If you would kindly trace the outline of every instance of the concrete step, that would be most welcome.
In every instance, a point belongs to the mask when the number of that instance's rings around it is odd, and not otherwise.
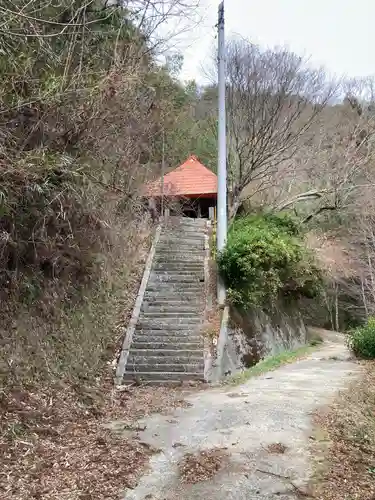
[[[172,379],[166,380],[157,380],[159,379],[147,380],[142,379],[133,376],[124,381],[124,385],[129,384],[131,385],[135,383],[139,384],[145,387],[165,387],[172,388],[181,387],[186,384],[190,387],[191,386],[203,384],[206,382],[200,379],[198,380],[180,380],[176,377]]]
[[[152,271],[171,272],[194,273],[192,274],[204,273],[204,267],[203,263],[196,264],[192,264],[188,262],[183,263],[165,262],[156,262],[152,268]]]
[[[195,240],[204,241],[206,237],[206,232],[205,228],[192,228],[187,227],[183,228],[177,228],[173,230],[169,230],[167,229],[161,232],[160,238],[183,238],[187,240],[190,239]]]
[[[154,357],[160,359],[164,360],[173,359],[194,359],[201,360],[203,357],[203,349],[192,349],[188,350],[184,349],[163,349],[159,350],[151,349],[131,349],[131,351],[128,359],[149,359]]]
[[[184,236],[180,236],[176,235],[178,236],[166,238],[161,238],[158,243],[158,248],[168,247],[172,247],[177,249],[182,246],[187,248],[193,251],[204,251],[205,245],[205,238],[200,241],[195,239],[189,238],[185,238]]]
[[[189,230],[189,228],[179,228],[178,230],[170,231],[162,231],[160,236],[159,241],[165,239],[182,239],[186,241],[190,241],[190,240],[202,243],[206,240],[206,230]]]
[[[170,263],[174,262],[185,263],[197,263],[204,266],[205,259],[205,255],[203,252],[199,252],[191,253],[187,251],[180,251],[176,250],[176,251],[165,250],[156,253],[155,256],[154,263]]]
[[[183,287],[190,284],[203,289],[204,285],[204,275],[192,275],[194,274],[188,275],[184,274],[179,275],[166,273],[167,274],[159,274],[151,273],[148,284],[153,285],[167,285],[169,284],[179,288]]]
[[[153,293],[157,293],[161,296],[164,294],[175,294],[175,296],[188,293],[194,293],[198,297],[202,297],[204,293],[204,287],[200,286],[200,282],[194,283],[184,283],[162,282],[160,283],[154,282],[147,284],[147,292]]]
[[[199,279],[204,279],[204,270],[203,266],[196,270],[192,271],[192,270],[184,268],[185,269],[172,269],[168,270],[162,269],[153,269],[150,274],[150,276],[161,280],[167,280],[170,278],[175,278],[179,279],[180,278],[184,279],[187,278],[196,279],[201,280]]]
[[[163,270],[163,268],[171,269],[186,269],[187,272],[189,272],[190,268],[201,269],[205,269],[205,263],[203,259],[196,261],[192,261],[189,259],[180,259],[174,258],[168,259],[162,258],[164,259],[158,259],[154,260],[153,265],[151,271],[158,270]],[[156,266],[159,269],[155,269]]]
[[[148,301],[149,298],[154,299],[167,300],[184,301],[188,301],[189,299],[196,298],[197,301],[201,301],[203,295],[205,290],[204,286],[193,284],[194,286],[184,283],[183,286],[176,286],[175,284],[171,284],[170,283],[168,287],[167,284],[163,284],[160,286],[150,284],[145,291],[144,300]]]
[[[158,291],[162,292],[168,290],[172,292],[178,292],[181,288],[181,291],[188,292],[203,292],[204,288],[203,283],[198,280],[194,282],[182,282],[184,283],[159,281],[156,280],[150,281],[150,279],[147,285],[146,291]]]
[[[178,254],[180,253],[168,253],[167,255],[156,251],[154,259],[154,263],[177,263],[181,264],[188,263],[200,264],[204,265],[204,259],[205,257],[203,253],[201,253],[198,255],[191,255],[184,253]]]
[[[162,286],[155,284],[150,284],[147,289],[145,293],[145,297],[157,297],[161,299],[175,298],[182,300],[188,300],[191,296],[203,301],[204,291],[201,287],[189,286],[183,285],[185,286]]]
[[[180,322],[186,322],[185,319],[189,323],[196,323],[201,321],[201,315],[195,309],[193,312],[188,310],[184,311],[176,311],[172,310],[166,311],[161,311],[157,309],[156,311],[141,311],[139,318],[140,321],[143,321],[143,319],[150,320],[157,320],[162,322],[166,319],[169,320],[180,319]]]
[[[152,296],[145,294],[143,303],[147,308],[152,307],[159,307],[163,308],[168,306],[173,307],[181,307],[185,306],[190,307],[199,307],[202,305],[202,301],[194,295],[188,296],[185,298],[180,298],[174,294],[170,294],[170,296],[165,298],[160,296],[156,294]]]
[[[150,340],[156,336],[162,336],[171,337],[175,336],[179,339],[197,337],[197,339],[202,338],[201,329],[199,324],[198,328],[194,328],[194,325],[188,325],[188,327],[179,328],[179,325],[175,326],[172,326],[168,328],[137,328],[135,331],[135,335],[140,336],[148,337]]]
[[[177,238],[184,238],[188,240],[203,242],[206,238],[206,232],[203,230],[194,228],[191,230],[190,228],[184,229],[177,229],[173,231],[162,231],[160,235],[160,239]]]
[[[193,246],[195,245],[199,246],[204,244],[206,238],[204,233],[200,234],[194,233],[183,233],[182,231],[178,233],[173,232],[171,233],[163,233],[160,235],[159,242],[176,242],[183,241]]]
[[[142,366],[146,366],[146,371],[196,371],[204,369],[204,360],[202,352],[200,356],[192,357],[173,357],[145,356],[147,357],[129,355],[127,362],[127,371],[144,371],[138,368]],[[181,370],[174,368],[168,368],[174,365],[175,367],[182,366]],[[191,369],[186,370],[186,365],[191,366]]]
[[[194,338],[194,341],[198,341],[203,338],[202,334],[200,329],[193,330],[189,329],[182,330],[177,328],[171,329],[143,329],[135,330],[134,334],[137,338],[140,337],[151,340],[155,339],[157,337],[164,337],[167,339],[172,339],[174,342],[174,338],[176,338],[176,341],[183,341],[181,342],[189,341]]]
[[[185,305],[189,307],[192,306],[200,306],[200,310],[203,308],[204,304],[203,298],[194,293],[188,294],[179,294],[171,292],[172,293],[164,293],[150,292],[150,291],[145,294],[144,299],[144,303],[150,306],[158,306],[163,307],[169,305]]]
[[[131,381],[136,380],[140,382],[157,384],[172,383],[178,385],[184,380],[188,381],[189,380],[203,381],[203,371],[198,373],[196,372],[153,372],[146,371],[142,372],[125,372],[123,379],[125,381]]]
[[[200,294],[193,290],[193,291],[189,288],[184,291],[180,291],[170,288],[159,289],[155,291],[149,289],[145,291],[144,300],[152,304],[155,301],[159,301],[165,303],[176,301],[177,302],[181,301],[185,303],[190,302],[194,303],[195,302],[201,303],[202,299],[201,297],[203,290],[200,290]]]
[[[151,280],[147,285],[146,292],[158,292],[160,295],[167,292],[176,294],[181,293],[189,293],[193,292],[200,296],[203,296],[205,290],[204,283],[199,281],[185,282],[180,283],[172,281],[163,281]]]
[[[204,262],[193,265],[190,265],[188,261],[184,262],[178,262],[176,265],[173,261],[171,262],[156,262],[152,269],[152,273],[162,274],[189,275],[200,275],[204,273],[205,267],[203,263]]]
[[[178,243],[180,240],[180,242],[193,247],[196,246],[200,246],[204,245],[205,240],[207,236],[203,233],[199,235],[193,234],[189,234],[185,232],[177,233],[171,232],[173,233],[167,233],[161,234],[159,240],[159,244],[168,242],[169,243],[174,242]]]
[[[181,246],[176,245],[172,250],[170,246],[162,244],[164,245],[157,245],[156,252],[158,255],[162,253],[165,255],[172,254],[187,255],[187,254],[191,256],[200,256],[204,257],[205,255],[205,250],[203,249],[191,248],[191,246],[187,245],[186,244],[186,248],[182,248]]]
[[[138,322],[133,336],[131,348],[127,363],[124,381],[135,379],[145,383],[178,385],[184,380],[192,380],[203,381],[204,363],[203,351],[204,338],[201,333],[205,286],[204,281],[204,269],[206,230],[206,221],[193,219],[170,219],[163,228],[157,247]]]
[[[161,364],[153,364],[149,363],[143,364],[136,364],[132,365],[127,362],[126,371],[127,373],[132,372],[180,372],[178,373],[194,372],[203,373],[204,367],[203,359],[200,363],[190,363],[186,364],[182,363],[170,364],[165,363]]]
[[[199,244],[191,244],[190,242],[186,241],[182,239],[177,239],[173,241],[169,240],[170,241],[159,241],[157,247],[158,251],[163,251],[163,249],[167,250],[171,249],[176,250],[185,250],[190,253],[197,252],[204,252],[204,246],[203,242]]]
[[[198,278],[198,280],[191,282],[182,282],[180,283],[176,281],[163,281],[153,280],[148,282],[146,291],[160,291],[161,293],[165,292],[169,290],[174,293],[175,292],[179,292],[181,289],[181,292],[193,292],[203,293],[204,289],[204,282],[201,282]]]
[[[140,311],[148,315],[150,314],[157,315],[160,313],[170,313],[174,315],[176,313],[180,313],[184,314],[187,313],[191,315],[194,314],[199,315],[202,308],[202,305],[198,302],[195,304],[183,302],[176,302],[172,303],[167,301],[163,303],[150,303],[144,300]]]
[[[154,319],[145,317],[143,318],[139,318],[136,328],[138,330],[187,330],[198,329],[202,323],[201,317],[195,318],[188,318],[184,317],[179,320],[178,317],[174,317],[170,318],[166,317],[158,319]]]
[[[189,381],[191,380],[186,381],[178,380],[178,377],[168,380],[147,380],[149,381],[141,380],[133,375],[126,380],[124,378],[124,384],[133,384],[135,381],[143,386],[148,386],[146,387],[153,386],[161,386],[171,388],[177,387],[181,387],[185,383],[189,385],[192,384],[192,385],[199,384],[200,382],[204,383],[204,380],[194,381]]]
[[[182,256],[183,259],[187,259],[188,256],[191,260],[199,258],[204,259],[206,253],[204,249],[190,249],[181,249],[177,246],[175,246],[172,251],[169,247],[163,249],[162,247],[157,246],[155,252],[155,259],[162,255],[172,256],[176,254]]]
[[[167,225],[163,227],[162,231],[174,232],[179,231],[185,230],[194,232],[205,232],[207,229],[207,224],[188,224],[190,223],[183,224],[179,224],[171,225]]]
[[[190,253],[195,251],[196,252],[204,252],[204,243],[196,244],[192,244],[181,239],[179,240],[177,239],[173,241],[169,240],[170,241],[163,241],[159,242],[158,247],[158,251],[163,251],[163,249],[168,250],[172,249],[174,251],[178,251],[185,250]]]
[[[186,228],[191,230],[202,231],[206,230],[207,226],[207,222],[201,223],[190,223],[189,221],[184,223],[182,222],[173,223],[169,223],[165,224],[162,228],[163,232],[165,230],[172,231],[176,231],[182,228]]]
[[[135,330],[133,338],[137,337],[141,340],[148,340],[152,341],[155,337],[166,337],[162,340],[170,339],[183,342],[194,340],[194,342],[198,341],[203,340],[203,336],[200,329],[193,330],[189,329],[182,330],[177,328],[169,329],[147,329],[143,329]],[[142,337],[142,339],[139,338]]]
[[[195,346],[194,349],[199,349],[203,346],[204,342],[204,337],[198,333],[185,335],[181,335],[176,332],[171,332],[168,334],[160,330],[159,334],[155,334],[151,336],[142,334],[137,332],[133,337],[133,342],[136,343],[150,344],[150,346],[146,345],[137,348],[132,343],[131,349],[152,349],[151,345],[156,344],[163,344],[167,346],[166,349],[170,350],[175,349],[181,350],[180,344],[190,344]]]
[[[144,349],[157,351],[164,350],[184,350],[182,349],[190,350],[194,350],[203,349],[203,339],[201,336],[197,337],[187,338],[174,337],[162,336],[153,338],[149,340],[145,340],[146,337],[142,336],[134,335],[131,348],[131,352]]]
[[[201,252],[193,254],[188,252],[171,251],[167,251],[161,252],[156,251],[154,259],[153,265],[160,264],[168,264],[180,266],[181,265],[200,266],[204,267],[205,263],[205,253]]]
[[[157,246],[156,252],[158,257],[162,254],[168,258],[174,255],[179,256],[186,259],[190,261],[195,257],[200,257],[205,258],[205,253],[204,249],[193,248],[190,246],[185,246],[176,244],[175,246],[169,245]]]
[[[169,224],[165,226],[165,229],[168,230],[173,231],[178,230],[182,228],[187,229],[199,231],[205,231],[207,227],[207,222],[201,223],[186,221],[182,221],[184,222],[178,222],[173,224]]]
[[[141,356],[135,356],[129,355],[126,367],[127,371],[196,371],[204,369],[204,360],[202,352],[200,356],[192,357],[176,357],[168,356],[170,357],[148,356],[145,357]],[[180,370],[173,368],[169,368],[169,366],[184,367]],[[137,368],[142,366],[146,366],[146,370],[141,370]],[[186,365],[192,366],[193,368],[187,370],[185,369]],[[155,366],[159,369],[154,368]]]
[[[189,270],[190,268],[203,269],[205,268],[205,264],[204,259],[196,260],[191,260],[187,258],[186,259],[174,258],[166,258],[158,258],[154,260],[152,270],[153,271],[155,267],[163,269],[164,266],[168,269],[184,269]]]
[[[167,259],[161,260],[163,259],[156,258],[155,263],[154,261],[153,266],[169,266],[173,269],[195,269],[204,268],[205,262],[203,258],[200,260],[191,260],[187,258],[183,258],[182,260],[172,259],[171,260]]]
[[[160,273],[151,272],[149,280],[149,283],[153,284],[162,283],[177,283],[181,284],[190,283],[202,283],[201,279],[204,279],[204,276],[201,278],[198,276],[186,274],[176,274],[164,273],[160,274]]]
[[[198,279],[198,282],[203,283],[199,281],[203,275],[204,278],[204,270],[203,265],[198,272],[198,270],[190,273],[190,270],[187,268],[179,270],[173,269],[168,270],[164,269],[155,269],[153,268],[150,273],[150,278],[154,276],[157,277],[163,277],[167,275],[182,277],[185,276],[189,277],[192,276],[196,279]]]

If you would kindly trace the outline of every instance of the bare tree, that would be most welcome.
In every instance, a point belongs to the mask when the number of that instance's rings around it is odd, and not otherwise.
[[[360,212],[364,199],[369,197],[369,192],[373,193],[375,180],[372,171],[372,165],[375,155],[374,141],[375,137],[375,114],[373,108],[373,81],[367,78],[364,80],[342,84],[347,93],[343,102],[325,108],[309,131],[307,139],[294,158],[294,164],[298,166],[294,171],[296,189],[292,197],[288,192],[276,208],[281,209],[294,207],[299,204],[309,202],[310,209],[304,218],[305,223],[323,212],[345,210],[349,213]]]
[[[304,134],[310,127],[329,100],[334,94],[335,86],[327,84],[326,75],[321,69],[317,70],[309,68],[305,59],[283,49],[264,50],[242,39],[231,41],[228,46],[227,59],[227,94],[229,145],[228,150],[228,161],[230,169],[230,186],[232,194],[231,216],[235,215],[246,188],[251,183],[257,183],[257,189],[261,189],[273,179],[277,166],[293,157],[301,143]]]
[[[105,22],[117,14],[120,27],[132,26],[133,31],[144,42],[142,56],[146,53],[160,53],[168,50],[176,44],[176,39],[200,23],[201,19],[199,12],[200,0],[102,0],[98,3],[88,0],[82,0],[78,3],[71,0],[64,0],[59,4],[53,5],[47,0],[41,2],[21,0],[13,1],[5,0],[0,7],[1,20],[0,25],[0,34],[15,39],[39,39],[41,42],[63,36],[74,37],[84,34],[86,29],[94,29],[98,22]],[[90,15],[95,11],[97,15],[94,19],[90,19]],[[63,13],[56,13],[60,9]]]
[[[199,24],[201,17],[199,13],[200,0],[125,0],[125,4],[132,20],[148,41],[149,50],[163,52],[176,45],[183,35]]]

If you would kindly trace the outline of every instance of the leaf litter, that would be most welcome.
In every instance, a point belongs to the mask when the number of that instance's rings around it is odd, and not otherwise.
[[[229,458],[229,455],[225,448],[214,448],[212,449],[200,451],[194,454],[192,453],[185,454],[178,465],[181,482],[194,484],[199,482],[208,480],[215,476],[228,462]]]
[[[143,429],[137,424],[137,420],[153,413],[165,413],[177,407],[188,405],[184,398],[193,388],[131,387],[117,392],[110,386],[93,388],[79,387],[74,391],[67,385],[61,384],[55,388],[50,387],[33,392],[26,388],[0,393],[0,450],[2,458],[0,473],[0,500],[115,500],[127,488],[135,488],[138,479],[147,466],[151,455],[159,451],[140,441],[137,433]],[[135,430],[130,436],[110,431],[105,425],[114,420],[121,420],[127,428]]]
[[[312,447],[316,465],[316,473],[313,481],[315,490],[314,498],[321,500],[375,500],[375,361],[363,362],[364,370],[362,377],[353,383],[348,389],[341,392],[334,403],[328,408],[320,410],[315,416],[316,427]]]

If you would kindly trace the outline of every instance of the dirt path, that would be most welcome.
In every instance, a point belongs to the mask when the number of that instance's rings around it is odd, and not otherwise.
[[[140,440],[162,450],[151,459],[149,472],[142,477],[137,487],[125,493],[124,500],[208,500],[291,499],[302,498],[301,493],[311,473],[309,462],[308,445],[311,432],[311,414],[318,407],[329,403],[337,391],[347,385],[350,379],[359,373],[360,366],[350,359],[342,339],[339,335],[331,334],[321,349],[307,358],[251,380],[235,388],[212,389],[195,394],[188,399],[191,407],[175,410],[170,416],[154,415],[138,423],[147,427],[140,434]],[[223,449],[219,454],[222,466],[210,479],[194,484],[183,482],[179,465],[187,454],[217,448]],[[193,476],[199,473],[199,467]]]

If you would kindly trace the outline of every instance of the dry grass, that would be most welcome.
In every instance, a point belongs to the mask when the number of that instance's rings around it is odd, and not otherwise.
[[[150,456],[157,451],[139,440],[137,432],[126,435],[108,430],[105,425],[112,420],[121,421],[124,429],[140,430],[135,424],[137,418],[156,412],[163,412],[185,404],[186,391],[163,388],[131,388],[121,392],[114,392],[110,384],[95,388],[85,388],[75,393],[61,384],[53,389],[47,388],[34,393],[20,390],[1,397],[1,430],[0,447],[3,458],[0,479],[0,500],[29,500],[33,499],[52,500],[115,500],[124,488],[134,488],[141,473],[147,465]]]
[[[147,216],[139,195],[141,186],[158,166],[157,159],[152,163],[146,159],[157,150],[154,137],[162,120],[164,105],[168,97],[162,91],[155,100],[155,89],[144,84],[159,74],[151,58],[144,57],[145,44],[140,32],[129,37],[132,27],[123,21],[131,12],[121,12],[121,7],[104,6],[98,10],[91,5],[77,9],[73,1],[56,5],[40,4],[37,18],[33,15],[37,2],[21,0],[18,6],[22,16],[5,9],[3,13],[21,38],[8,31],[0,40],[2,58],[0,92],[0,269],[0,385],[9,388],[67,378],[79,383],[98,377],[109,358],[114,356],[119,334],[115,327],[123,320],[137,284],[139,265],[147,236]],[[85,34],[57,32],[49,20],[72,15]],[[93,29],[86,28],[86,21]]]
[[[63,283],[59,285],[63,300],[53,284],[46,290],[27,307],[14,301],[11,310],[1,310],[0,340],[1,344],[0,357],[0,386],[12,388],[26,385],[45,384],[48,380],[53,383],[57,380],[78,384],[92,383],[107,370],[121,344],[123,327],[127,323],[139,286],[150,243],[150,226],[146,223],[141,227],[133,223],[118,231],[116,249],[98,254],[102,264],[100,276],[92,279],[92,284],[76,289],[77,299],[71,298]],[[129,241],[125,245],[125,237]]]
[[[190,453],[185,455],[178,465],[179,467],[181,482],[193,484],[211,479],[216,474],[217,474],[228,461],[228,454],[225,448],[213,448],[215,449],[200,451],[195,454]]]
[[[3,459],[0,475],[0,498],[10,500],[43,499],[80,500],[117,498],[120,489],[132,484],[153,451],[133,439],[115,437],[101,425],[111,418],[133,419],[142,414],[167,408],[174,397],[160,391],[142,390],[115,395],[112,391],[113,366],[122,340],[123,327],[132,308],[143,269],[151,228],[139,192],[146,179],[159,170],[160,147],[155,139],[171,118],[171,104],[179,87],[157,65],[143,32],[139,32],[139,6],[102,6],[98,9],[91,4],[77,8],[73,1],[53,5],[23,0],[14,8],[22,14],[4,8],[3,18],[13,26],[1,38],[0,143],[0,448]],[[51,20],[66,18],[71,20],[61,32]],[[137,9],[137,26],[131,22],[130,7]],[[171,14],[157,17],[162,24]],[[144,20],[148,26],[149,16],[144,13]]]
[[[364,366],[364,374],[360,381],[355,382],[348,390],[342,392],[332,407],[325,411],[319,412],[316,416],[316,423],[319,436],[315,438],[314,453],[317,465],[317,472],[314,480],[315,486],[315,498],[322,500],[373,500],[375,496],[375,362],[366,362]]]
[[[349,247],[348,242],[341,241],[336,235],[325,234],[321,234],[312,231],[307,234],[306,241],[307,246],[313,250],[322,268],[333,278],[350,278],[358,274],[358,263],[356,257],[355,251]]]
[[[135,239],[129,226],[127,233],[129,245],[120,247],[122,251],[106,255],[106,266],[99,287],[86,290],[87,301],[55,312],[59,314],[47,321],[34,306],[27,315],[19,310],[12,320],[11,340],[1,352],[1,358],[7,362],[2,368],[3,388],[0,394],[0,449],[3,457],[0,481],[0,500],[20,500],[39,499],[48,500],[117,499],[120,490],[133,486],[154,450],[140,443],[135,436],[118,436],[103,428],[104,424],[113,419],[121,419],[130,425],[141,416],[185,404],[180,392],[161,389],[131,388],[122,392],[114,392],[112,383],[114,362],[122,341],[121,333],[131,311],[139,285],[149,244],[149,230],[138,231]],[[112,265],[118,259],[120,266]]]
[[[219,336],[221,323],[221,311],[216,308],[209,311],[202,327],[202,334],[206,337],[212,341],[217,340]]]

